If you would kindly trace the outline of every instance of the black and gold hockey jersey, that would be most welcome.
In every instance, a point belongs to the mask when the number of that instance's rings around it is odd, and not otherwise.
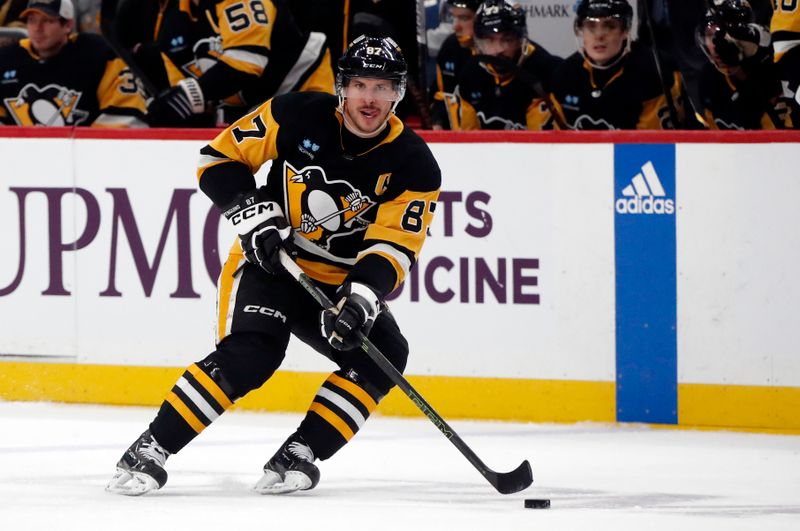
[[[436,79],[432,91],[434,101],[431,106],[431,117],[433,125],[438,125],[445,129],[452,129],[456,130],[460,128],[458,114],[458,101],[455,92],[459,78],[464,66],[476,52],[474,46],[464,47],[459,42],[457,36],[454,32],[444,40],[436,59]]]
[[[208,37],[207,25],[200,26],[191,12],[191,0],[162,0],[157,2],[146,0],[120,0],[117,9],[116,36],[123,46],[132,50],[134,59],[158,90],[164,90],[186,77],[198,77],[203,73],[193,50],[196,43],[202,39]]]
[[[777,63],[782,59],[783,55],[793,48],[800,46],[800,0],[773,0],[773,13],[770,24],[770,30],[772,37],[774,52],[774,59]]]
[[[723,74],[709,62],[700,73],[698,91],[704,111],[703,122],[708,128],[722,130],[780,129],[791,127],[793,116],[783,96],[776,65],[773,63],[771,53],[766,53],[761,57],[755,57],[743,64],[747,75]]]
[[[285,0],[200,0],[196,3],[190,0],[167,0],[160,3],[145,3],[136,24],[127,24],[119,31],[128,33],[123,42],[132,47],[139,42],[155,42],[159,51],[167,56],[166,66],[170,84],[174,85],[183,76],[197,77],[207,101],[221,101],[236,95],[234,102],[249,106],[260,104],[269,97],[291,91],[320,91],[333,93],[334,83],[330,57],[324,34],[316,32],[303,32],[294,21]],[[142,4],[141,0],[127,0],[126,12],[131,11],[130,4]]]
[[[347,278],[368,284],[385,296],[400,284],[417,260],[436,206],[441,179],[440,170],[427,145],[395,116],[391,117],[387,126],[376,139],[358,139],[344,128],[336,97],[318,93],[291,93],[271,99],[230,126],[202,150],[198,173],[200,187],[217,206],[224,207],[239,194],[255,188],[254,173],[266,162],[272,160],[264,191],[280,204],[294,232],[294,241],[298,249],[297,263],[315,280],[337,286]],[[237,240],[231,253],[242,253]]]
[[[86,125],[109,127],[144,127],[145,104],[137,81],[127,66],[112,51],[101,37],[93,34],[73,35],[58,55],[44,60],[35,54],[28,39],[23,39],[17,44],[0,48],[0,123],[11,125],[75,126]]]
[[[556,80],[553,86],[551,100],[562,121],[568,128],[582,130],[647,129],[671,129],[675,127],[671,120],[668,104],[652,54],[646,50],[635,46],[615,65],[606,69],[594,68],[578,51],[568,57],[556,74]],[[679,73],[666,71],[665,75],[672,76],[671,96],[680,114],[680,103],[681,86]]]
[[[778,68],[778,73],[783,90],[782,97],[792,109],[794,128],[800,128],[800,0],[774,0],[774,10],[770,27],[774,51],[774,60]]]
[[[523,46],[523,55],[517,71],[510,75],[498,75],[490,65],[476,59],[468,61],[459,77],[457,92],[461,102],[460,119],[461,129],[466,130],[486,129],[495,130],[540,130],[553,128],[552,118],[545,103],[545,95],[553,80],[553,76],[563,59],[552,55],[535,42],[529,41]]]
[[[27,0],[2,0],[0,3],[0,26],[4,27],[21,28],[26,28],[25,22],[21,19],[20,15],[27,7]]]

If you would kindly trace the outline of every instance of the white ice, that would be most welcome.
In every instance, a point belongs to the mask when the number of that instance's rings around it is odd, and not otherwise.
[[[152,530],[191,531],[308,530],[556,530],[714,530],[737,531],[800,530],[800,436],[657,429],[644,426],[590,424],[556,425],[451,421],[452,426],[488,466],[498,471],[509,471],[527,458],[533,465],[534,485],[521,493],[505,496],[497,493],[426,419],[397,419],[374,416],[348,445],[333,458],[320,464],[322,479],[316,490],[280,497],[259,496],[251,491],[263,464],[298,423],[300,415],[228,412],[181,452],[168,460],[169,481],[163,489],[141,498],[128,498],[103,491],[123,450],[146,428],[156,409],[0,402],[0,530]],[[551,509],[524,509],[524,498],[551,498]]]

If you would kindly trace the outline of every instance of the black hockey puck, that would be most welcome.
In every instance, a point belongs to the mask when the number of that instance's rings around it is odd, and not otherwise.
[[[551,503],[551,499],[524,499],[524,507],[534,509],[545,509],[550,507]]]

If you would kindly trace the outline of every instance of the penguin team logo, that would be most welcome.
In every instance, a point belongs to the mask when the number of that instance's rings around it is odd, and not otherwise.
[[[375,205],[374,201],[344,180],[329,180],[321,166],[307,166],[298,170],[286,161],[284,167],[285,199],[286,213],[293,228],[308,239],[327,250],[332,239],[365,230],[369,222],[362,218],[364,214]]]
[[[77,107],[83,92],[77,91],[53,84],[41,88],[30,82],[22,88],[16,97],[5,98],[4,102],[7,109],[18,125],[23,126],[65,126],[78,125],[86,121],[90,113]]]
[[[602,118],[595,119],[588,115],[584,114],[576,118],[574,125],[575,129],[592,130],[615,130],[615,127],[609,122]]]
[[[484,129],[493,129],[493,124],[497,123],[502,124],[502,129],[507,130],[526,130],[528,126],[516,122],[510,119],[506,119],[499,116],[487,116],[484,112],[480,111],[477,116],[481,124],[485,126]]]

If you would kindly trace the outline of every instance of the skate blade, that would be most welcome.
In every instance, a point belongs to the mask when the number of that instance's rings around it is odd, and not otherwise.
[[[146,493],[159,488],[157,483],[154,479],[147,475],[128,471],[118,468],[116,473],[105,489],[107,492],[130,496],[140,496]]]
[[[285,478],[281,482],[280,476],[272,472],[266,473],[259,482],[255,485],[254,490],[258,493],[264,495],[278,495],[291,493],[300,490],[305,490],[311,488],[311,481],[305,474],[294,471],[290,471],[285,474]]]

